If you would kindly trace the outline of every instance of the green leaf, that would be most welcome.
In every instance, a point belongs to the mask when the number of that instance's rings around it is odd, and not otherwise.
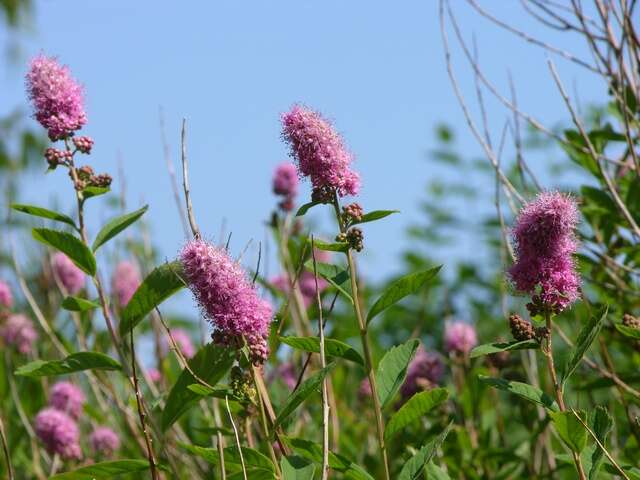
[[[332,243],[317,239],[314,238],[313,243],[315,247],[320,250],[326,251],[345,252],[349,251],[349,244],[344,242],[336,242]],[[311,239],[309,239],[309,244],[311,243]]]
[[[331,363],[326,367],[318,371],[303,382],[300,385],[290,396],[280,411],[275,421],[276,426],[281,425],[284,420],[302,403],[310,396],[314,393],[318,391],[321,384],[326,375],[334,368],[335,363]]]
[[[100,231],[97,235],[92,246],[92,250],[95,252],[101,246],[124,230],[140,218],[148,209],[148,205],[146,205],[139,210],[115,218],[109,221]]]
[[[424,415],[437,406],[445,402],[448,398],[449,394],[446,388],[436,388],[431,390],[418,393],[412,396],[390,419],[385,429],[385,439],[388,441],[393,435],[401,430],[408,425],[414,424]]]
[[[440,266],[427,270],[410,274],[403,277],[393,282],[376,301],[370,310],[367,316],[367,324],[377,315],[383,311],[407,296],[416,292],[420,289],[440,271]]]
[[[339,340],[329,338],[325,338],[325,354],[329,356],[342,358],[359,364],[364,366],[364,361],[361,355],[351,346]],[[320,339],[317,337],[298,337],[288,336],[286,337],[279,337],[281,342],[286,344],[296,349],[308,352],[320,353]]]
[[[211,388],[201,384],[197,383],[196,384],[192,384],[187,387],[188,389],[197,395],[202,397],[203,396],[223,399],[228,398],[229,400],[233,400],[240,401],[240,399],[236,397],[232,390],[227,387],[221,388]]]
[[[61,473],[49,478],[51,480],[92,480],[111,479],[119,475],[146,471],[150,467],[147,460],[130,459],[132,460],[119,460],[97,463],[79,468],[71,472]]]
[[[315,464],[309,460],[299,456],[292,455],[287,457],[283,456],[280,462],[283,480],[313,480],[316,468]]]
[[[93,301],[73,296],[67,296],[63,301],[61,305],[63,308],[69,311],[82,312],[102,307],[101,305],[95,301]]]
[[[605,407],[601,406],[597,406],[593,412],[593,418],[591,422],[593,431],[596,436],[602,445],[606,446],[606,440],[613,426],[613,419]],[[596,443],[595,449],[591,457],[592,466],[589,472],[589,480],[597,480],[599,470],[603,462],[604,451]]]
[[[553,411],[557,411],[558,407],[554,399],[536,387],[525,383],[514,381],[509,381],[499,378],[488,377],[480,374],[478,377],[481,382],[489,385],[497,389],[512,393],[532,402],[542,406]]]
[[[376,373],[376,380],[378,395],[381,405],[384,406],[391,400],[405,380],[408,366],[414,355],[420,343],[418,339],[413,339],[401,345],[392,347],[384,356],[379,363]]]
[[[253,469],[257,468],[275,472],[275,467],[269,458],[257,450],[247,447],[242,447],[242,456],[247,469]],[[220,461],[219,454],[217,448],[207,448],[178,442],[178,445],[185,450],[202,458],[212,464],[219,465]],[[235,446],[224,448],[224,463],[233,465],[240,466],[242,463],[238,448]]]
[[[213,386],[224,376],[231,367],[236,357],[231,349],[210,343],[199,350],[195,356],[188,361],[189,369],[185,368],[172,388],[168,396],[165,407],[162,413],[161,423],[162,429],[166,430],[201,397],[188,388],[192,384],[199,383],[189,370],[193,371],[198,378]]]
[[[579,453],[585,448],[587,441],[587,432],[584,426],[574,414],[573,412],[569,411],[562,412],[558,411],[554,412],[549,412],[551,419],[555,426],[558,433],[565,443],[574,451]],[[582,411],[577,411],[578,415],[586,422],[586,414]]]
[[[88,199],[94,197],[100,196],[109,192],[110,192],[110,187],[103,187],[89,186],[82,190],[83,199]]]
[[[427,474],[427,478],[430,480],[451,480],[451,477],[440,467],[435,464],[432,461],[427,464],[425,469]]]
[[[627,337],[632,338],[638,340],[640,340],[640,329],[638,329],[631,327],[626,326],[622,324],[615,324],[615,328],[622,334]]]
[[[295,215],[297,217],[304,216],[307,212],[308,210],[317,205],[322,204],[321,202],[314,202],[312,201],[301,206],[298,210]]]
[[[575,345],[572,350],[572,354],[568,363],[567,364],[562,380],[563,385],[573,372],[574,372],[581,361],[584,355],[591,345],[599,333],[606,318],[608,311],[608,307],[604,307],[602,311],[597,316],[590,318],[589,322],[583,327],[579,334]]]
[[[503,342],[479,345],[470,351],[470,358],[474,358],[501,352],[526,349],[540,349],[540,344],[534,340],[525,340],[521,341]]]
[[[82,241],[70,233],[43,228],[34,228],[32,231],[33,238],[42,243],[63,252],[79,268],[89,275],[94,276],[96,272],[96,262],[92,253]]]
[[[144,280],[138,288],[122,313],[122,318],[119,329],[121,336],[125,335],[141,321],[144,317],[165,300],[174,294],[185,286],[185,284],[181,277],[182,271],[182,264],[178,261],[164,264],[154,269]]]
[[[34,216],[45,218],[65,223],[77,229],[74,220],[68,216],[45,208],[30,205],[18,204],[12,204],[11,208],[17,211],[28,214]]]
[[[122,366],[114,359],[104,354],[97,352],[86,351],[71,354],[62,360],[48,361],[36,360],[20,367],[15,372],[16,375],[32,377],[54,376],[67,374],[80,371],[89,370],[121,370]]]
[[[434,439],[421,448],[413,457],[406,462],[401,471],[398,480],[418,480],[421,476],[426,464],[430,462],[436,454],[437,450],[442,444],[448,435],[452,425],[451,421],[443,432]]]
[[[318,275],[327,281],[352,303],[354,302],[350,291],[350,277],[347,270],[332,264],[319,262],[316,262],[316,270]],[[314,273],[313,258],[305,262],[305,267],[309,272]]]
[[[375,221],[386,217],[390,215],[396,213],[400,212],[397,210],[376,210],[365,214],[360,221],[352,222],[352,225],[366,223]]]

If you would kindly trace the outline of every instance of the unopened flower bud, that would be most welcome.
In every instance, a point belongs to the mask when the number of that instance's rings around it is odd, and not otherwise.
[[[514,339],[520,341],[529,340],[535,338],[535,331],[533,325],[529,321],[522,319],[518,314],[512,314],[509,318],[509,323],[512,335]]]
[[[87,136],[81,136],[77,137],[73,137],[73,142],[78,151],[85,154],[90,154],[91,150],[94,143],[93,139]]]
[[[625,314],[622,321],[623,325],[630,328],[636,329],[640,329],[640,319],[637,318],[629,314]]]
[[[343,215],[346,221],[354,222],[353,221],[357,222],[361,221],[364,214],[362,207],[357,203],[353,203],[343,207]]]

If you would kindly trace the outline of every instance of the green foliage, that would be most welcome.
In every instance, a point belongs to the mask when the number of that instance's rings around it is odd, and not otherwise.
[[[130,459],[132,460],[119,460],[102,462],[82,467],[70,472],[61,473],[51,477],[51,480],[95,480],[110,479],[120,475],[145,471],[149,469],[149,464],[147,460]]]
[[[110,221],[100,230],[95,239],[92,246],[93,253],[104,244],[127,228],[129,226],[138,220],[148,209],[148,205],[146,205],[139,210],[115,218]]]
[[[77,228],[73,219],[66,215],[41,207],[34,206],[30,205],[16,204],[12,204],[11,208],[17,211],[28,214],[30,215],[53,220],[64,223],[71,226],[75,229]]]
[[[34,377],[53,376],[62,375],[87,370],[121,370],[122,366],[117,361],[106,355],[99,352],[77,352],[68,356],[63,360],[48,361],[36,360],[18,368],[15,373],[16,375]]]
[[[391,401],[400,388],[406,377],[408,366],[415,354],[419,345],[419,341],[414,339],[409,341],[404,344],[393,347],[384,355],[379,364],[375,375],[379,399],[380,403],[384,406]]]
[[[410,398],[390,419],[385,429],[385,438],[390,439],[393,435],[409,425],[415,424],[421,417],[439,405],[445,402],[449,397],[449,392],[444,388],[436,388],[431,390],[417,393]]]
[[[325,338],[325,355],[332,357],[339,357],[356,363],[363,366],[365,362],[359,352],[349,345],[341,341],[330,338]],[[290,336],[278,338],[281,342],[299,350],[316,353],[320,353],[320,339],[317,337],[295,337]]]
[[[96,272],[96,261],[92,253],[80,239],[69,233],[43,228],[34,228],[32,231],[33,238],[42,243],[58,250],[65,254],[75,265],[89,275],[94,276]]]

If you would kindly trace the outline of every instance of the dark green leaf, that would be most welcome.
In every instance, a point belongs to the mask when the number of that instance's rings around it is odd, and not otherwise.
[[[101,246],[124,230],[140,218],[148,209],[148,205],[146,205],[138,210],[115,218],[109,221],[100,231],[97,235],[92,246],[92,250],[95,252]]]
[[[602,406],[597,406],[592,414],[593,418],[591,422],[593,431],[601,444],[605,446],[607,438],[613,426],[613,420],[606,408]],[[595,449],[591,457],[591,468],[589,471],[589,480],[598,480],[598,473],[603,461],[604,451],[596,443]]]
[[[536,403],[544,407],[553,411],[557,411],[558,407],[555,401],[548,395],[536,387],[525,383],[514,381],[509,381],[499,378],[488,377],[480,374],[478,377],[481,382],[489,385],[500,390],[512,393],[534,403]]]
[[[604,307],[602,311],[596,316],[592,317],[579,333],[578,338],[572,352],[569,362],[568,361],[562,380],[563,385],[580,363],[584,355],[591,345],[599,333],[606,318],[608,311],[608,307]]]
[[[474,358],[495,353],[507,351],[527,349],[540,349],[540,344],[534,340],[525,340],[521,341],[503,342],[479,345],[470,352],[470,358]]]
[[[418,393],[412,396],[390,419],[385,429],[385,438],[388,440],[396,433],[408,425],[414,424],[424,415],[434,408],[447,400],[449,396],[449,394],[446,388],[436,388],[431,390]]]
[[[65,309],[71,311],[82,312],[102,307],[101,305],[95,301],[87,300],[79,297],[71,296],[67,296],[63,301],[61,305]]]
[[[50,478],[50,480],[94,480],[111,479],[119,475],[146,471],[149,467],[148,460],[131,459],[133,460],[124,460],[108,461],[94,464],[82,467],[71,472],[61,473]]]
[[[50,210],[40,207],[30,205],[18,204],[12,204],[11,208],[17,211],[31,215],[54,220],[65,223],[75,228],[77,228],[73,219],[66,215]]]
[[[321,384],[326,375],[334,368],[335,364],[334,362],[323,369],[319,370],[302,383],[300,385],[290,396],[280,411],[275,421],[275,425],[280,425],[294,410],[310,396],[314,393],[318,391]]]
[[[288,457],[282,457],[281,462],[282,480],[313,480],[314,474],[316,469],[315,464],[311,461],[302,457],[293,455]]]
[[[426,464],[430,462],[435,455],[438,449],[442,444],[446,438],[451,428],[452,423],[450,423],[441,434],[421,448],[410,460],[405,463],[399,475],[398,480],[418,480],[421,476]]]
[[[350,291],[350,279],[348,271],[335,265],[320,262],[316,262],[316,269],[318,276],[323,278],[327,281],[334,287],[352,303],[354,302]],[[312,258],[305,263],[305,267],[309,272],[314,273],[314,267]]]
[[[322,240],[314,239],[313,242],[315,248],[325,251],[346,252],[349,250],[349,244],[342,242],[336,242],[332,243],[323,241]],[[311,243],[311,240],[308,241]]]
[[[440,271],[440,266],[424,271],[418,272],[407,275],[393,282],[376,301],[370,310],[367,316],[367,324],[377,315],[392,305],[409,295],[415,293],[420,289]]]
[[[315,206],[319,204],[321,204],[321,202],[310,202],[301,206],[296,213],[296,217],[304,216],[307,212],[310,209]]]
[[[558,411],[549,412],[550,417],[555,426],[558,433],[565,443],[574,451],[579,453],[585,448],[587,441],[587,432],[584,426],[571,410],[563,412]],[[582,419],[586,421],[586,415],[582,410],[575,413],[578,413]]]
[[[633,339],[640,340],[640,329],[638,329],[631,327],[626,326],[622,324],[615,324],[615,328],[622,334],[625,336]]]
[[[364,361],[361,355],[353,347],[339,340],[329,338],[325,338],[325,354],[329,356],[344,358],[364,366]],[[295,337],[289,336],[287,337],[280,337],[280,341],[296,349],[316,353],[320,353],[320,339],[317,337]]]
[[[185,284],[181,277],[182,271],[182,264],[178,261],[174,261],[160,266],[153,270],[144,280],[138,288],[122,313],[122,318],[119,329],[121,336],[125,335],[141,321],[144,317],[165,300],[174,294],[185,286]]]
[[[62,375],[85,370],[121,370],[122,366],[114,359],[102,353],[85,351],[74,353],[62,360],[48,361],[37,360],[29,363],[18,368],[15,373],[17,375],[33,377],[52,376]]]
[[[227,398],[230,400],[234,400],[239,401],[240,399],[236,398],[232,390],[227,387],[225,388],[211,388],[201,384],[198,383],[194,384],[190,384],[187,388],[194,393],[199,396],[204,396],[223,399]]]
[[[226,348],[210,343],[199,350],[195,356],[188,361],[189,369],[185,368],[172,388],[167,399],[165,407],[162,413],[161,425],[163,430],[167,430],[173,423],[193,405],[200,396],[192,391],[188,387],[193,384],[199,383],[189,370],[195,373],[198,378],[213,386],[226,374],[233,364],[235,356],[232,349]]]
[[[260,452],[254,449],[247,447],[242,447],[242,456],[247,469],[258,468],[275,472],[275,468],[270,459]],[[209,448],[201,447],[180,442],[177,444],[185,450],[198,456],[213,464],[219,465],[220,461],[219,453],[217,448]],[[224,464],[241,465],[242,461],[237,446],[224,448]]]
[[[408,366],[416,352],[420,342],[415,338],[401,345],[392,347],[384,356],[379,363],[376,373],[376,380],[378,395],[381,405],[385,406],[394,396],[405,380]]]
[[[109,192],[110,191],[110,187],[103,187],[89,186],[82,190],[82,195],[84,199],[88,199],[94,197],[100,196]]]
[[[361,224],[375,221],[386,217],[390,215],[396,213],[400,212],[397,210],[376,210],[370,212],[363,215],[361,220],[352,223],[353,225],[357,224]]]
[[[33,238],[44,244],[54,248],[64,253],[79,268],[89,275],[94,276],[96,272],[96,262],[92,253],[81,240],[69,233],[43,228],[34,228],[32,231]]]

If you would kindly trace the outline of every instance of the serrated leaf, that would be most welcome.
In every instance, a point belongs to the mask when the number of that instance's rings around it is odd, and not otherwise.
[[[509,381],[499,378],[488,377],[480,374],[478,377],[481,382],[501,390],[512,393],[532,402],[540,405],[552,411],[557,411],[558,407],[555,400],[538,388],[525,383],[514,381]]]
[[[470,358],[474,358],[501,352],[526,349],[540,349],[540,344],[534,340],[523,340],[525,341],[502,342],[480,345],[472,349],[470,353]]]
[[[98,302],[85,299],[79,297],[71,296],[67,296],[63,301],[61,305],[65,310],[71,311],[82,312],[102,307]]]
[[[565,443],[574,451],[579,453],[585,448],[587,441],[587,431],[580,421],[576,418],[573,412],[569,411],[562,412],[557,411],[555,412],[549,412],[552,421],[558,433]],[[586,414],[582,411],[577,411],[578,415],[586,421]]]
[[[295,215],[297,217],[304,216],[307,212],[308,210],[317,205],[322,204],[321,202],[313,202],[313,201],[305,204],[301,206],[298,210]]]
[[[350,291],[350,280],[349,273],[347,270],[332,264],[320,262],[316,262],[316,270],[319,277],[321,277],[327,281],[352,303],[354,302]],[[314,273],[314,269],[313,260],[311,259],[305,262],[305,267],[309,272]]]
[[[439,272],[441,266],[427,270],[410,274],[392,282],[374,304],[367,315],[367,324],[376,316],[383,311],[407,296],[411,294],[415,293],[419,290]]]
[[[393,398],[405,380],[408,366],[416,352],[419,345],[419,340],[413,339],[401,345],[392,347],[383,357],[379,364],[375,374],[379,401],[383,407]]]
[[[316,468],[315,464],[311,461],[302,457],[294,455],[286,457],[283,456],[280,463],[282,474],[282,480],[313,480]]]
[[[359,364],[364,366],[364,361],[361,355],[353,347],[339,340],[329,338],[325,338],[325,354],[329,356],[342,358]],[[286,337],[279,337],[280,341],[296,349],[308,352],[320,353],[320,339],[317,337],[298,337],[288,336]]]
[[[361,220],[359,221],[352,222],[352,225],[366,223],[375,221],[386,217],[395,213],[399,213],[399,210],[377,210],[369,212],[363,215]]]
[[[39,360],[34,361],[20,367],[15,372],[16,375],[32,377],[54,376],[67,374],[80,371],[89,370],[121,370],[122,366],[114,359],[102,353],[86,351],[73,353],[62,360],[47,361]]]
[[[71,234],[66,232],[43,228],[34,228],[32,231],[33,238],[42,243],[58,250],[65,254],[75,265],[89,275],[94,276],[96,272],[96,262],[92,252],[89,249],[80,239]]]
[[[110,479],[122,474],[142,472],[149,468],[149,464],[147,460],[135,459],[129,460],[119,460],[102,462],[82,467],[70,472],[61,473],[49,478],[51,480],[95,480]]]
[[[606,446],[606,440],[613,426],[613,419],[605,407],[601,406],[597,406],[593,413],[593,418],[591,422],[593,431],[596,436],[602,445]],[[604,459],[604,451],[596,444],[591,457],[591,468],[589,471],[589,480],[597,480],[599,471]]]
[[[418,393],[412,396],[390,419],[385,429],[385,439],[389,440],[394,434],[400,431],[408,425],[413,424],[419,420],[424,415],[437,406],[445,402],[448,398],[449,394],[446,388],[436,388],[431,390]]]
[[[96,237],[92,246],[93,252],[97,251],[98,248],[117,235],[140,218],[148,209],[148,205],[144,205],[141,209],[115,218],[109,221],[99,232]]]
[[[61,222],[69,225],[77,229],[74,220],[68,216],[48,209],[31,205],[19,204],[12,204],[11,208],[17,211],[28,214],[34,216],[45,218]]]
[[[605,307],[601,313],[596,316],[590,318],[589,322],[583,327],[579,334],[571,355],[566,367],[562,380],[562,384],[564,384],[571,374],[576,370],[584,355],[591,345],[599,333],[607,316],[608,311],[608,307]]]
[[[438,449],[442,444],[446,438],[452,426],[452,421],[441,434],[421,448],[414,456],[405,463],[397,480],[418,480],[421,476],[426,464],[430,462],[435,455]]]
[[[132,297],[123,311],[119,329],[121,336],[125,335],[133,328],[148,314],[165,300],[183,288],[185,284],[181,277],[182,271],[182,265],[178,260],[170,263],[164,264],[156,268],[145,278]]]
[[[191,370],[200,379],[213,386],[224,376],[231,367],[235,358],[234,352],[228,348],[211,343],[201,348],[194,357],[188,361],[189,369],[185,368],[172,388],[169,394],[162,414],[161,423],[162,430],[166,430],[183,414],[193,405],[200,396],[192,391],[187,387],[200,382],[192,375]]]
[[[640,340],[640,329],[638,329],[626,326],[622,324],[615,324],[615,328],[622,334],[627,337],[632,338],[638,340]]]
[[[281,425],[284,420],[302,403],[310,396],[314,393],[318,391],[321,384],[326,375],[334,368],[335,363],[331,363],[324,368],[316,372],[306,380],[300,384],[298,388],[291,394],[286,402],[280,410],[275,422],[276,426]]]

